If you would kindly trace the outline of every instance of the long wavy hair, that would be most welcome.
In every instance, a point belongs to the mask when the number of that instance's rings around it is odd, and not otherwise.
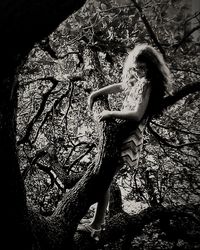
[[[146,44],[138,44],[129,54],[124,64],[123,72],[122,77],[122,81],[127,84],[131,80],[135,79],[137,81],[138,78],[136,70],[138,64],[142,63],[146,65],[146,69],[147,69],[145,78],[150,82],[152,89],[148,107],[148,111],[152,114],[157,114],[162,111],[159,108],[161,103],[163,99],[166,95],[172,95],[171,86],[171,76],[170,72],[162,55],[155,49],[151,46]]]

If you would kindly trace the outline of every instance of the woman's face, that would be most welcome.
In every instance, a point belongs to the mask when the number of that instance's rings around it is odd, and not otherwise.
[[[146,78],[147,72],[147,67],[145,63],[136,63],[131,67],[129,68],[127,74],[124,75],[124,83],[128,83],[129,85],[134,86],[135,82],[140,79],[145,78]]]
[[[145,63],[137,63],[135,67],[135,70],[139,78],[141,78],[146,77],[147,71],[147,67]]]

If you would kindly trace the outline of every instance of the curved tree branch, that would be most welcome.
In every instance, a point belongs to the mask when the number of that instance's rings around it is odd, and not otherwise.
[[[171,96],[166,97],[161,105],[160,109],[162,110],[168,108],[168,107],[173,105],[180,100],[190,94],[192,94],[198,92],[200,89],[200,82],[198,81],[196,82],[194,82],[185,86],[176,92]]]

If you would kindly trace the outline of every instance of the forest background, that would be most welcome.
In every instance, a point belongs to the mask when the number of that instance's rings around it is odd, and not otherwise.
[[[21,176],[26,190],[26,203],[28,217],[35,236],[28,237],[35,249],[64,249],[67,244],[70,249],[200,249],[200,165],[199,161],[200,145],[200,97],[199,92],[200,34],[200,14],[197,1],[186,1],[182,0],[172,1],[147,0],[139,2],[135,1],[106,0],[96,1],[88,0],[81,8],[62,22],[53,32],[36,42],[17,69],[15,76],[18,100],[16,114],[16,147]],[[112,185],[112,194],[110,208],[107,215],[107,223],[99,241],[95,241],[86,235],[75,232],[78,221],[85,215],[89,219],[93,213],[93,208],[86,214],[87,208],[94,204],[109,183],[109,179],[94,187],[87,170],[92,168],[95,174],[95,165],[101,166],[97,159],[102,152],[101,143],[105,124],[101,125],[94,120],[95,116],[87,107],[87,98],[92,91],[106,85],[120,82],[124,60],[129,52],[138,43],[147,43],[152,45],[163,54],[172,74],[173,98],[166,101],[164,110],[161,116],[153,118],[149,123],[145,132],[144,148],[138,168],[134,170],[124,166],[117,175]],[[122,96],[115,97],[109,97],[110,108],[119,109]],[[107,100],[101,100],[96,107],[96,113],[102,106],[107,105]],[[98,189],[91,196],[86,189],[90,187]],[[80,192],[83,179],[88,187]],[[72,215],[74,208],[78,215]],[[84,196],[87,204],[83,205]]]

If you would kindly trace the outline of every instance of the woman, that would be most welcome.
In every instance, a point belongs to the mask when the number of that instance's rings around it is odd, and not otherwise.
[[[91,94],[88,100],[89,107],[91,110],[96,98],[100,95],[106,95],[124,91],[126,97],[120,111],[110,111],[106,110],[101,113],[99,117],[100,121],[112,118],[129,121],[133,126],[131,131],[125,131],[125,136],[121,144],[121,157],[125,163],[132,167],[136,167],[138,164],[143,142],[143,133],[148,119],[151,116],[159,113],[159,108],[165,95],[170,93],[170,73],[161,54],[154,49],[153,47],[146,44],[139,44],[130,52],[125,62],[123,70],[122,83],[114,84],[107,86],[96,91]],[[90,224],[80,224],[78,227],[78,231],[83,231],[90,232],[92,237],[96,237],[99,233],[104,222],[107,207],[109,200],[109,188],[103,199],[98,202],[93,220]]]

